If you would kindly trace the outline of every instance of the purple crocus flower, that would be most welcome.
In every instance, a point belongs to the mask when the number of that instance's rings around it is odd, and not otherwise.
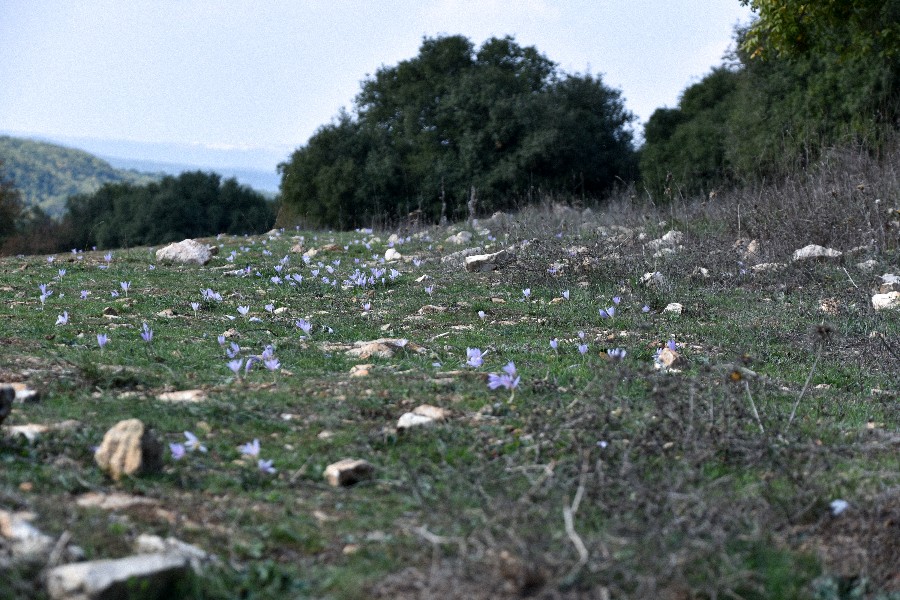
[[[557,350],[558,348],[558,339],[554,338],[550,340],[549,344],[552,349]]]
[[[97,340],[98,344],[101,349],[102,350],[108,342],[109,338],[106,334],[100,333],[102,334],[97,334]]]
[[[677,348],[677,345],[674,339],[669,339],[671,340],[668,340],[666,345],[669,350],[673,352],[675,352]]]
[[[146,323],[143,323],[141,334],[140,333],[141,337],[145,342],[150,343],[153,338],[153,333],[152,329],[150,329]]]
[[[130,288],[130,282],[126,281],[122,281],[124,282],[120,282],[120,286],[123,291],[125,292],[127,298],[128,291]]]
[[[564,290],[562,293],[562,297],[567,300],[569,300],[570,294],[569,290]]]
[[[487,352],[482,353],[482,351],[478,348],[467,348],[467,365],[476,368],[483,366],[483,357]]]
[[[243,316],[246,316],[249,312],[249,306],[238,306],[237,309],[239,313]]]
[[[310,335],[311,330],[312,326],[311,323],[302,318],[295,322],[295,325],[303,331],[306,335]]]
[[[586,344],[579,344],[578,346],[578,350],[581,355],[583,355],[587,353],[588,349],[588,345]]]
[[[184,435],[186,439],[186,441],[184,445],[187,450],[191,451],[198,450],[201,452],[207,452],[207,448],[199,442],[199,440],[196,435],[189,431],[183,431]]]
[[[227,365],[232,372],[237,376],[243,364],[243,359],[235,359],[228,362]]]
[[[273,466],[273,460],[267,460],[259,459],[257,464],[260,471],[267,474],[273,474],[278,471]]]
[[[243,445],[239,447],[240,452],[244,455],[254,457],[258,456],[260,449],[260,444],[258,439],[254,439],[254,440]]]
[[[281,364],[278,359],[273,357],[274,358],[265,359],[263,362],[264,366],[270,371],[274,371],[280,368]]]
[[[186,450],[185,446],[180,443],[170,443],[169,446],[173,460],[179,460],[185,456]]]
[[[608,349],[607,353],[610,358],[614,360],[623,360],[627,353],[625,349],[621,348],[614,348],[612,349]]]
[[[56,323],[56,325],[64,325],[68,323],[68,320],[69,316],[66,310],[64,313],[58,316]]]

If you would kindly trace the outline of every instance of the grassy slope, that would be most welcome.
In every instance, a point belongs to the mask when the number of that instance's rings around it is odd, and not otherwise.
[[[3,162],[4,174],[13,181],[21,193],[26,206],[37,205],[53,216],[59,216],[64,212],[66,199],[71,195],[93,193],[105,183],[126,182],[144,184],[156,180],[154,176],[114,168],[105,161],[83,151],[45,142],[0,135],[0,158]]]
[[[36,442],[0,437],[0,506],[35,511],[40,529],[57,536],[67,530],[89,558],[124,556],[138,533],[170,534],[214,552],[229,566],[210,571],[185,594],[203,598],[370,597],[513,597],[527,590],[553,597],[599,597],[604,587],[615,597],[839,598],[842,590],[895,591],[900,517],[900,471],[897,458],[900,321],[897,312],[873,313],[867,290],[877,279],[854,268],[856,257],[837,264],[790,265],[777,274],[752,275],[730,247],[737,234],[732,204],[720,210],[676,207],[625,233],[600,226],[637,221],[620,206],[598,217],[567,211],[522,213],[472,242],[492,250],[528,240],[513,266],[475,275],[441,262],[447,230],[432,230],[397,247],[410,260],[394,265],[402,275],[372,288],[344,290],[316,281],[311,270],[339,259],[339,279],[384,255],[386,235],[304,233],[307,248],[334,242],[348,250],[319,254],[309,266],[289,251],[296,232],[257,238],[222,238],[220,255],[207,267],[156,267],[146,247],[114,252],[111,263],[92,253],[0,260],[0,380],[26,380],[43,391],[43,402],[18,407],[8,424],[80,421],[78,429],[46,435]],[[163,474],[110,483],[94,465],[91,451],[112,424],[129,417],[142,418],[165,443],[184,441],[183,430],[194,431],[210,451],[167,461]],[[244,358],[273,344],[283,369],[233,377],[217,337],[229,329]],[[81,509],[73,501],[83,492],[117,490],[158,499],[162,511]],[[365,457],[377,467],[377,479],[348,489],[331,489],[321,478],[325,465],[345,457]],[[337,345],[384,336],[403,337],[428,349],[422,356],[408,349],[389,359],[354,360]],[[403,434],[392,429],[399,415],[424,402],[447,408],[453,416],[437,428]],[[854,255],[878,261],[875,274],[898,269],[897,232],[885,223],[884,244]],[[671,258],[654,258],[642,244],[672,227],[686,232],[684,247]],[[515,395],[486,387],[486,375],[513,360],[522,378]],[[256,438],[279,472],[267,476],[239,458],[238,446]],[[762,239],[764,260],[786,260],[793,248],[812,242],[796,227],[793,239]],[[654,370],[653,353],[674,338],[685,361],[677,374]],[[36,568],[11,571],[9,597],[38,595]],[[162,390],[205,389],[208,401],[177,406],[154,399]],[[283,256],[291,256],[282,272],[305,276],[297,287],[269,280]],[[653,290],[639,284],[642,273],[659,269],[670,284]],[[483,368],[464,367],[468,346],[488,351]],[[742,232],[769,217],[744,205]],[[829,503],[841,497],[852,507],[838,519],[829,515]],[[367,361],[375,365],[369,377],[349,377],[350,367]],[[614,319],[600,318],[613,296],[622,297]],[[306,340],[294,324],[302,316],[315,326]],[[44,283],[55,291],[42,309],[37,285]],[[150,346],[138,337],[145,321],[156,333]],[[611,346],[629,351],[622,362],[606,360]],[[252,267],[247,278],[224,274],[235,265]],[[128,297],[111,298],[123,280],[132,282]],[[674,300],[685,305],[681,316],[661,312]],[[202,300],[201,288],[221,293],[222,302]],[[834,298],[838,312],[823,314],[820,304]],[[111,338],[102,353],[95,339],[101,331]],[[691,274],[700,264],[711,270],[708,279]],[[579,330],[590,349],[579,355]],[[70,323],[53,325],[65,309]],[[801,394],[796,420],[787,419]]]

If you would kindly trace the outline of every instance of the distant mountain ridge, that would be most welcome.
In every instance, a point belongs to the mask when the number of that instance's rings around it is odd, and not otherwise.
[[[12,179],[26,206],[37,205],[52,216],[57,217],[64,213],[66,199],[75,194],[90,194],[99,189],[103,184],[124,182],[142,185],[159,180],[160,176],[136,171],[114,168],[110,163],[87,152],[55,144],[10,136],[0,136],[0,157],[6,177]]]

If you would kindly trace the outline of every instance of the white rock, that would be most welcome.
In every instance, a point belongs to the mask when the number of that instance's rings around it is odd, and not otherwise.
[[[394,244],[398,243],[401,239],[401,238],[397,233],[392,233],[388,238],[387,240],[387,244]]]
[[[447,237],[445,241],[448,243],[451,243],[459,245],[463,245],[468,243],[472,240],[473,236],[472,232],[466,231],[461,231],[454,235]]]
[[[706,267],[697,266],[691,274],[704,278],[709,278],[709,271]]]
[[[90,600],[110,598],[125,598],[130,597],[128,590],[141,588],[142,592],[141,598],[171,598],[172,584],[186,575],[190,570],[188,558],[177,554],[154,553],[137,555],[115,560],[101,560],[69,564],[51,569],[46,575],[46,587],[48,595],[55,600]]]
[[[481,253],[484,250],[480,247],[474,247],[455,252],[442,257],[441,258],[441,263],[464,264],[464,258]]]
[[[190,390],[184,390],[160,393],[157,397],[157,399],[165,402],[180,403],[194,403],[206,400],[207,396],[204,390],[197,389]]]
[[[841,257],[843,252],[813,244],[811,244],[797,250],[793,253],[792,260],[795,261],[815,259],[828,259]]]
[[[204,565],[213,562],[217,562],[216,558],[195,545],[190,544],[173,537],[163,538],[159,536],[147,534],[140,534],[135,541],[134,548],[138,554],[166,554],[186,557],[195,571],[202,571]]]
[[[513,260],[513,255],[510,251],[505,249],[495,253],[469,256],[465,258],[464,266],[467,271],[474,272],[484,272],[493,270],[500,266],[507,264]]]
[[[648,287],[661,287],[667,284],[667,280],[660,272],[656,271],[657,272],[649,272],[644,274],[641,278],[641,283]]]
[[[881,276],[882,283],[878,291],[880,293],[888,293],[894,291],[900,291],[900,276],[895,274],[887,273]]]
[[[385,253],[384,257],[386,261],[395,261],[400,260],[403,258],[400,252],[393,248],[389,248]]]
[[[409,412],[402,415],[398,420],[397,425],[397,429],[409,429],[417,427],[430,426],[435,425],[435,420],[430,417]]]
[[[329,484],[336,487],[343,486],[349,486],[364,480],[371,479],[374,475],[374,466],[362,459],[344,459],[326,467],[323,474]]]
[[[212,253],[207,246],[192,239],[186,239],[181,242],[171,244],[155,252],[157,262],[205,265],[212,259]]]
[[[755,273],[776,272],[786,267],[785,263],[759,263],[761,264],[754,265],[750,267],[750,270]]]
[[[423,404],[415,408],[412,412],[417,415],[428,417],[436,421],[440,421],[446,419],[450,413],[446,409],[427,404]]]
[[[19,559],[29,559],[38,558],[49,553],[54,545],[54,539],[41,532],[29,522],[35,517],[31,513],[13,512],[0,510],[0,535],[8,541],[13,557]]]
[[[882,294],[876,294],[872,296],[872,303],[873,307],[876,311],[881,310],[898,308],[900,310],[900,292],[895,291]]]
[[[865,272],[872,272],[878,264],[877,260],[870,259],[863,262],[858,263],[855,265],[858,270]]]
[[[663,309],[662,313],[667,313],[682,314],[683,310],[683,305],[679,303],[674,303],[674,302],[669,304]]]
[[[660,238],[646,243],[644,246],[650,250],[660,250],[664,248],[674,248],[682,242],[684,235],[682,232],[675,230],[670,230]]]

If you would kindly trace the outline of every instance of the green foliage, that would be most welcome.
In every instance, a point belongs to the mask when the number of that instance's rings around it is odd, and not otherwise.
[[[219,174],[198,172],[185,172],[177,177],[166,176],[159,182],[142,186],[126,183],[107,183],[94,194],[73,196],[67,202],[67,213],[63,223],[71,237],[68,246],[80,248],[94,246],[105,248],[162,243],[223,233],[236,234],[259,233],[271,227],[274,217],[273,207],[262,195],[245,186],[239,185],[233,177],[222,182]]]
[[[9,180],[6,176],[3,162],[0,159],[0,242],[15,232],[15,225],[22,209],[22,205],[19,191],[16,188],[13,181]]]
[[[92,194],[105,183],[124,182],[143,184],[156,180],[154,176],[115,169],[106,162],[86,152],[48,143],[0,135],[0,157],[4,161],[7,173],[20,191],[25,206],[38,206],[52,216],[57,217],[62,216],[67,198],[73,194]]]
[[[625,109],[619,93],[604,86],[599,77],[561,74],[555,64],[532,47],[521,47],[511,38],[492,38],[477,49],[463,35],[424,39],[418,57],[382,68],[364,82],[356,101],[356,118],[344,111],[330,124],[324,126],[282,166],[283,221],[296,218],[311,226],[358,227],[383,219],[393,221],[418,208],[429,218],[464,216],[473,187],[476,191],[479,209],[485,212],[511,207],[537,190],[570,192],[595,197],[608,191],[617,177],[626,178],[634,174],[634,157],[628,125],[634,117]]]
[[[657,197],[674,189],[689,193],[708,191],[723,184],[745,182],[780,175],[810,163],[823,148],[854,142],[875,150],[880,147],[900,115],[900,54],[896,45],[879,53],[852,51],[840,45],[819,44],[810,52],[798,48],[765,54],[766,59],[753,58],[752,40],[761,27],[758,22],[747,32],[738,32],[739,50],[734,66],[719,68],[684,91],[677,109],[658,109],[645,126],[645,144],[641,152],[641,174],[645,188]],[[811,15],[833,3],[809,5]]]
[[[897,58],[900,54],[900,0],[858,0],[851,2],[832,0],[813,2],[802,0],[741,0],[741,4],[750,6],[759,16],[749,31],[742,44],[743,49],[753,57],[777,56],[790,57],[818,53],[835,53],[843,58],[854,57]]]

